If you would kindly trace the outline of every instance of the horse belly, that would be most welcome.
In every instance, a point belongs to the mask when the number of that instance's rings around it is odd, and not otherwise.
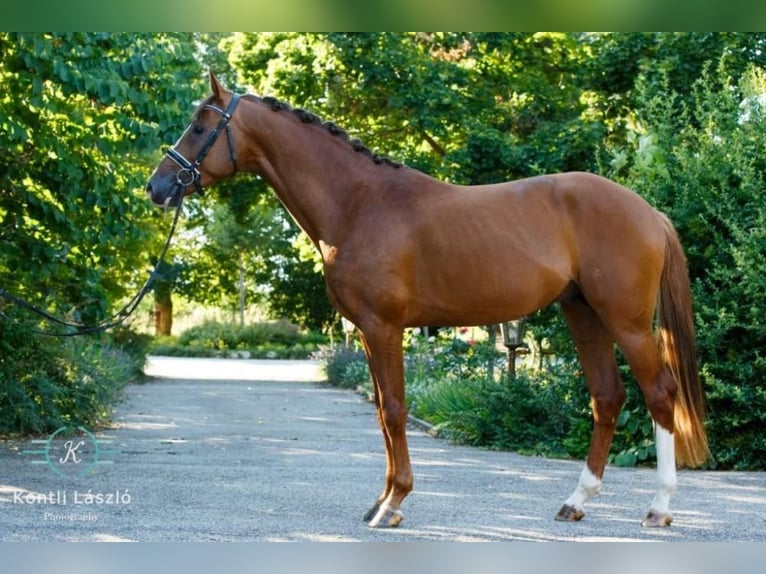
[[[416,282],[418,289],[414,291],[408,306],[407,324],[411,326],[424,325],[484,325],[508,320],[529,314],[553,302],[570,285],[570,277],[565,271],[548,266],[524,264],[510,265],[498,260],[495,265],[473,265],[468,262],[456,262],[451,269],[443,269],[438,273],[420,275]]]

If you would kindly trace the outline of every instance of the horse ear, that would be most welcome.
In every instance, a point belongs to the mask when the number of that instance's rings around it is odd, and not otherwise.
[[[211,69],[209,72],[211,90],[214,96],[219,99],[223,99],[223,95],[228,92],[221,84]]]

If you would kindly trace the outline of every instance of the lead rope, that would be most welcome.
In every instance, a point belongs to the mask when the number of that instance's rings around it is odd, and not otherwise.
[[[177,226],[182,207],[184,195],[183,188],[179,188],[178,192],[180,196],[169,233],[158,258],[148,277],[136,295],[121,309],[110,317],[98,323],[89,325],[65,321],[36,306],[22,298],[7,291],[0,287],[0,297],[10,301],[29,311],[38,315],[50,322],[77,331],[64,333],[51,331],[33,330],[33,334],[52,337],[68,337],[81,336],[104,331],[118,326],[126,321],[134,312],[146,294],[150,290],[155,279],[161,276],[159,269],[163,263]]]

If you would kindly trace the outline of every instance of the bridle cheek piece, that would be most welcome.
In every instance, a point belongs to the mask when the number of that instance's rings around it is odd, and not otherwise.
[[[233,166],[233,173],[237,173],[237,159],[232,137],[230,120],[240,100],[240,94],[233,94],[226,111],[212,104],[205,105],[203,109],[214,111],[220,115],[221,119],[216,127],[209,135],[192,163],[174,148],[175,146],[168,148],[164,154],[180,167],[176,175],[176,183],[182,190],[191,185],[195,185],[195,190],[198,194],[203,195],[203,189],[200,182],[201,174],[199,167],[220,135],[221,132],[225,127],[230,156]],[[184,133],[189,130],[191,125]]]

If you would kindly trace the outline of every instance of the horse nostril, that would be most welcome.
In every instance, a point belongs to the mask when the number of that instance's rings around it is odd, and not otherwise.
[[[153,191],[151,182],[148,182],[146,186],[146,192],[150,195],[152,195]]]

